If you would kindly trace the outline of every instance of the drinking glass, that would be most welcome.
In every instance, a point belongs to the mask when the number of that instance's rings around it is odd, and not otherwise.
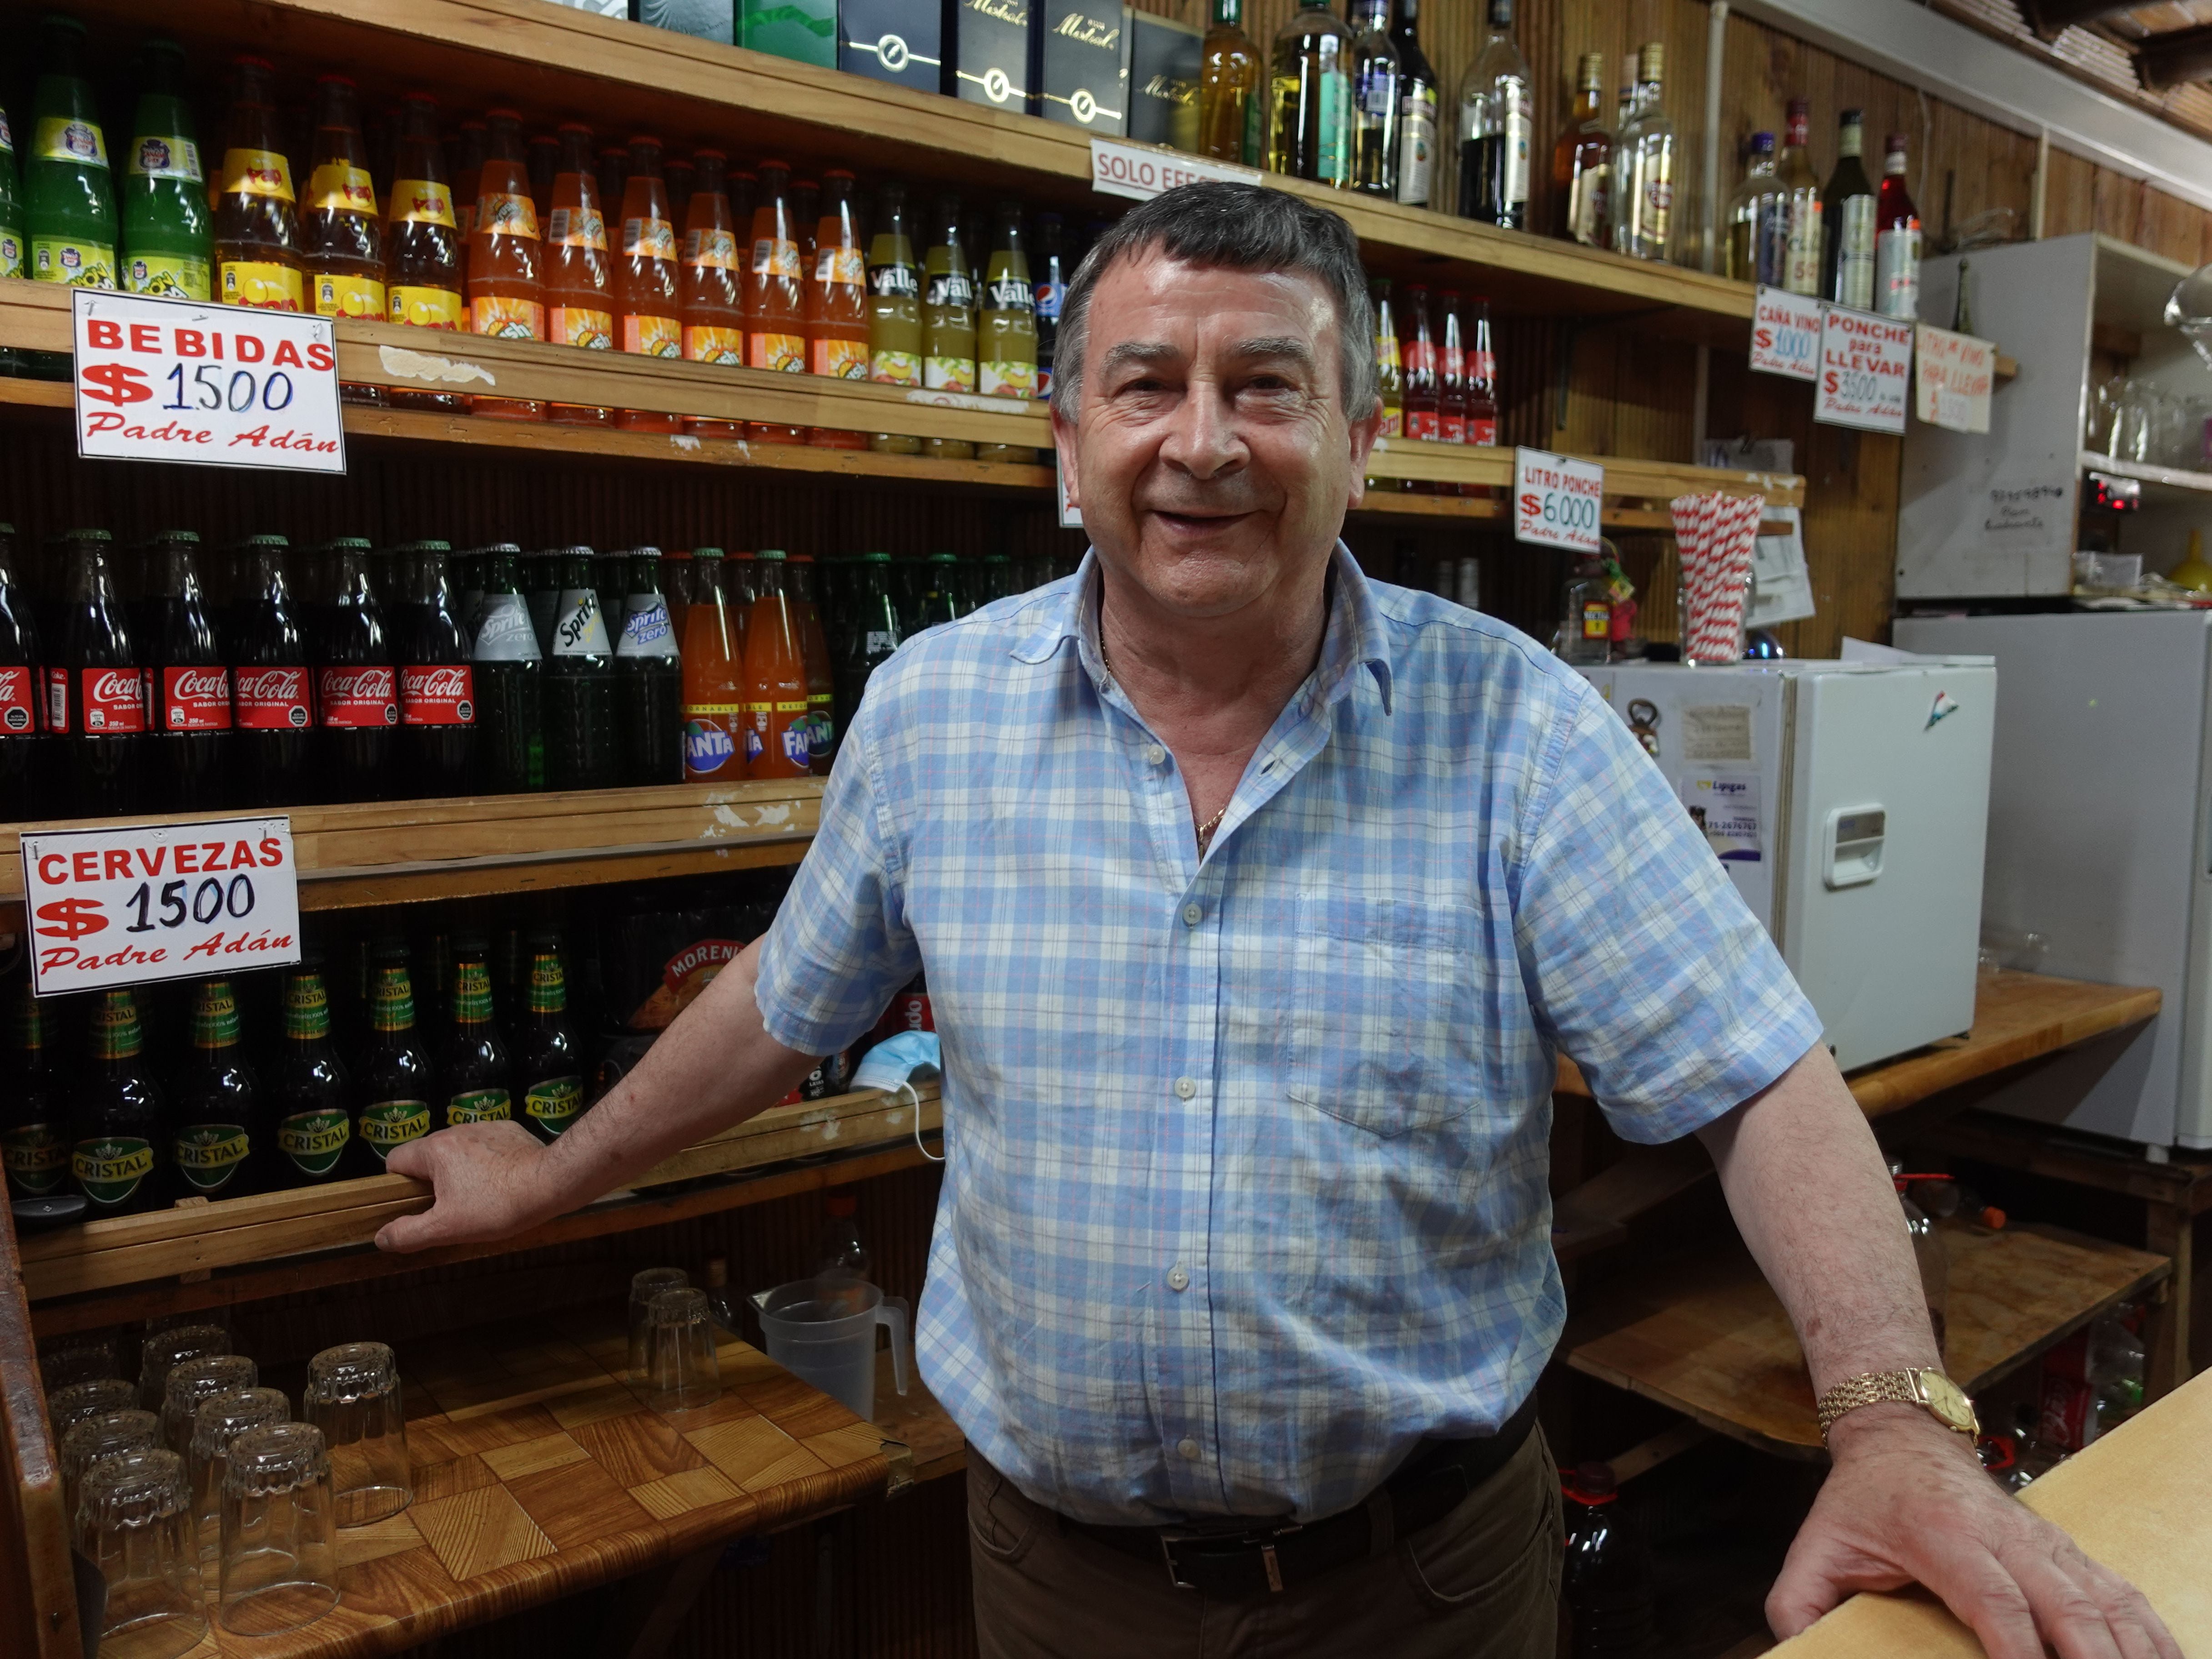
[[[2128,381],[2124,375],[2114,374],[2097,385],[2092,391],[2085,447],[2093,452],[2106,454],[2117,454],[2115,427]]]
[[[251,1358],[222,1353],[181,1361],[169,1370],[161,1413],[164,1443],[181,1456],[188,1455],[198,1407],[203,1401],[229,1390],[254,1387],[258,1382],[258,1368]]]
[[[126,1452],[159,1449],[161,1443],[161,1421],[155,1413],[127,1407],[96,1413],[73,1425],[61,1437],[59,1452],[65,1510],[74,1526],[84,1472],[102,1459]]]
[[[217,1617],[224,1630],[243,1636],[264,1636],[297,1628],[326,1613],[337,1601],[333,1480],[322,1431],[309,1423],[285,1422],[248,1430],[231,1441],[222,1491],[220,1585]]]
[[[2117,459],[2142,462],[2156,460],[2160,399],[2159,392],[2143,383],[2130,380],[2123,389],[2114,427],[2112,453]]]
[[[53,1433],[58,1439],[77,1421],[99,1413],[130,1408],[137,1404],[137,1390],[132,1384],[116,1377],[104,1377],[73,1383],[52,1391],[49,1396],[49,1419]]]
[[[231,1339],[223,1327],[208,1322],[149,1333],[142,1346],[138,1406],[158,1413],[165,1403],[167,1375],[173,1365],[183,1359],[228,1352]]]
[[[692,1409],[713,1404],[721,1390],[714,1325],[705,1291],[686,1287],[661,1289],[649,1302],[647,1315],[647,1405],[661,1413]]]
[[[233,1440],[248,1431],[286,1421],[290,1416],[286,1395],[272,1387],[246,1387],[226,1391],[201,1401],[194,1419],[186,1459],[193,1498],[195,1522],[204,1565],[219,1560],[222,1485]]]
[[[105,1583],[96,1649],[100,1655],[128,1654],[131,1659],[173,1659],[202,1642],[208,1629],[196,1543],[191,1536],[190,1491],[183,1462],[174,1452],[157,1448],[110,1455],[85,1470],[74,1528],[76,1549]]]
[[[121,1376],[113,1331],[76,1333],[40,1346],[36,1361],[41,1378],[50,1396],[75,1383]]]
[[[406,1508],[411,1497],[399,1377],[391,1347],[380,1342],[362,1341],[325,1349],[310,1361],[307,1386],[302,1396],[301,1418],[319,1428],[326,1443],[337,1526],[350,1528],[387,1518]]]
[[[655,1295],[667,1289],[686,1287],[690,1282],[686,1270],[674,1267],[654,1267],[638,1272],[632,1278],[628,1311],[629,1347],[629,1367],[632,1376],[641,1382],[647,1379],[648,1354],[647,1337],[649,1304]]]

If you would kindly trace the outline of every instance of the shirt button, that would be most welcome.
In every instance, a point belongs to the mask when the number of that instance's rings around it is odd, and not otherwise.
[[[1196,927],[1203,919],[1202,905],[1196,902],[1190,902],[1182,908],[1182,917],[1188,927]]]
[[[1167,752],[1162,745],[1156,743],[1146,745],[1143,757],[1148,764],[1155,766],[1162,764],[1167,759]]]
[[[1171,1290],[1179,1292],[1185,1291],[1189,1284],[1189,1276],[1183,1267],[1177,1266],[1170,1270],[1167,1277],[1167,1282]]]
[[[1186,1437],[1180,1441],[1177,1447],[1178,1453],[1184,1460],[1194,1462],[1200,1457],[1200,1449],[1197,1442],[1193,1438]]]
[[[1177,1079],[1175,1085],[1175,1091],[1179,1097],[1186,1101],[1193,1098],[1197,1091],[1197,1085],[1194,1080],[1187,1076]]]

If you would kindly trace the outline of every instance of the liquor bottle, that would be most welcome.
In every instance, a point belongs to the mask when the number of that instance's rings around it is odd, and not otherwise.
[[[1468,392],[1466,356],[1461,295],[1448,289],[1439,294],[1438,349],[1438,440],[1445,443],[1467,443]]]
[[[683,350],[685,360],[743,368],[745,359],[742,284],[744,256],[727,194],[726,157],[719,150],[703,149],[695,153],[694,186],[687,204],[678,298],[683,331]],[[744,436],[744,422],[718,418],[686,417],[684,428],[694,435],[733,439]]]
[[[1533,129],[1532,79],[1528,66],[1513,36],[1514,0],[1489,0],[1489,37],[1462,84],[1460,108],[1459,206],[1461,216],[1510,228],[1526,228]]]
[[[307,645],[290,592],[284,563],[289,545],[283,537],[258,534],[240,544],[247,562],[246,592],[234,642],[232,671],[234,787],[240,805],[263,809],[303,803],[313,799],[313,732]]]
[[[41,713],[48,700],[44,641],[29,593],[15,580],[13,549],[14,526],[0,522],[0,799],[28,803],[52,788],[46,763],[51,755]],[[29,813],[42,816],[35,806]]]
[[[511,1120],[514,1115],[508,1057],[497,1030],[490,988],[486,942],[478,935],[456,937],[451,1009],[452,1031],[441,1068],[445,1101],[441,1127]]]
[[[47,1054],[45,1016],[27,977],[10,983],[6,990],[7,1039],[4,1073],[0,1073],[0,1167],[5,1170],[5,1192],[10,1199],[53,1197],[64,1191],[70,1176],[71,1146],[64,1103],[65,1089],[60,1073]]]
[[[391,322],[433,330],[459,331],[465,320],[464,245],[436,129],[436,105],[427,94],[416,93],[404,96],[385,232],[387,272],[387,317]],[[459,393],[394,391],[389,400],[402,406],[461,412],[467,400]]]
[[[223,303],[296,313],[306,307],[305,269],[301,255],[297,209],[289,162],[283,149],[272,89],[273,65],[258,57],[242,56],[234,60],[232,96],[220,182],[215,196],[214,243],[217,295]]]
[[[848,625],[841,632],[832,665],[837,728],[840,732],[849,731],[870,677],[897,650],[902,636],[897,611],[890,591],[890,555],[874,550],[860,556],[858,584]]]
[[[415,544],[410,603],[399,629],[397,663],[403,738],[401,755],[407,788],[422,796],[457,796],[474,793],[477,703],[473,679],[471,642],[455,615],[448,569],[449,544],[441,540]]]
[[[1494,447],[1498,443],[1500,392],[1491,320],[1486,298],[1473,295],[1468,302],[1470,311],[1465,349],[1466,444]]]
[[[143,1040],[139,1012],[133,992],[127,989],[106,990],[90,1020],[90,1059],[76,1077],[70,1122],[72,1178],[87,1199],[88,1219],[137,1213],[152,1208],[158,1194],[163,1096],[142,1057]]]
[[[461,174],[463,191],[474,203],[467,243],[466,295],[470,331],[506,339],[541,340],[546,337],[543,283],[544,259],[535,204],[531,194],[519,114],[503,107],[487,113],[484,157],[476,175]],[[545,417],[544,400],[474,396],[469,400],[472,413],[492,417],[535,420]]]
[[[24,167],[23,183],[30,276],[34,280],[106,290],[117,287],[117,222],[108,155],[94,94],[77,66],[86,34],[85,25],[73,18],[50,14],[41,20],[44,65],[34,89],[33,132]]]
[[[628,769],[627,782],[641,786],[681,782],[683,779],[683,670],[674,629],[660,584],[661,554],[658,549],[641,546],[626,555],[628,577],[621,635],[616,647],[615,666],[621,725],[620,743]]]
[[[1615,148],[1613,250],[1645,260],[1663,261],[1671,257],[1676,137],[1674,125],[1661,104],[1664,56],[1663,42],[1648,42],[1640,49],[1634,110]]]
[[[1430,206],[1434,191],[1439,147],[1440,82],[1419,40],[1419,0],[1397,0],[1396,18],[1390,34],[1400,59],[1400,100],[1396,200],[1405,205]]]
[[[1883,317],[1910,320],[1917,317],[1922,234],[1920,219],[1906,184],[1906,140],[1904,135],[1892,133],[1887,137],[1884,172],[1878,195],[1876,212],[1875,297],[1876,308]]]
[[[120,601],[110,563],[112,538],[106,531],[82,529],[65,532],[67,580],[58,657],[47,669],[47,730],[66,742],[74,811],[88,816],[117,816],[144,810],[148,713],[146,690],[139,656]]]
[[[567,1014],[567,994],[562,957],[556,943],[547,939],[532,945],[527,987],[527,1012],[514,1033],[513,1072],[522,1098],[521,1122],[548,1144],[568,1128],[584,1112],[585,1095],[580,1045]]]
[[[868,300],[869,380],[877,383],[913,389],[923,386],[924,328],[921,305],[921,277],[907,221],[905,186],[894,180],[883,185],[877,197],[878,222],[871,241],[868,261]],[[870,448],[876,453],[919,454],[921,440],[908,435],[880,434],[871,436]]]
[[[756,593],[745,631],[745,697],[744,748],[749,775],[756,780],[805,776],[811,771],[809,687],[798,619],[785,589],[785,553],[764,549],[757,555]]]
[[[1040,400],[1050,398],[1059,322],[1064,302],[1066,280],[1073,272],[1063,252],[1064,222],[1059,214],[1042,213],[1036,216],[1036,252],[1033,295],[1037,337],[1037,377],[1036,395]]]
[[[979,391],[985,395],[1030,399],[1036,395],[1037,375],[1037,331],[1030,270],[1024,245],[1018,204],[1001,203],[996,211],[993,245],[985,278],[977,341]],[[1032,447],[986,443],[975,446],[976,459],[1035,465],[1038,453]]]
[[[811,373],[832,378],[864,380],[869,377],[869,313],[866,252],[861,244],[853,198],[854,176],[842,168],[824,174],[822,199],[812,232],[812,250],[805,255],[808,271],[805,325]],[[850,430],[812,428],[809,441],[817,447],[866,448],[867,434]]]
[[[191,108],[181,95],[182,49],[172,40],[154,40],[141,50],[145,85],[138,100],[122,194],[122,284],[130,293],[205,301],[212,297],[211,221]]]
[[[1429,291],[1418,284],[1407,289],[1401,308],[1401,365],[1403,390],[1403,432],[1408,439],[1432,441],[1440,439],[1440,362],[1431,322]]]
[[[1389,33],[1391,0],[1352,0],[1352,35],[1347,58],[1351,98],[1348,118],[1351,187],[1390,199],[1396,199],[1403,73],[1400,56]]]
[[[1874,309],[1878,195],[1862,166],[1863,112],[1855,108],[1842,111],[1838,127],[1838,161],[1822,194],[1823,246],[1820,295],[1832,302],[1862,310]]]
[[[519,549],[513,544],[499,544],[484,550],[489,559],[481,620],[473,640],[472,658],[477,697],[479,753],[483,763],[483,785],[489,793],[513,793],[545,787],[543,722],[544,667],[540,645],[517,575]]]
[[[1212,0],[1210,26],[1201,43],[1197,152],[1212,159],[1254,166],[1260,162],[1265,107],[1261,89],[1261,61],[1259,51],[1243,28],[1243,0]]]
[[[173,1080],[167,1153],[175,1175],[173,1196],[210,1198],[239,1196],[261,1188],[263,1171],[276,1152],[261,1114],[261,1092],[254,1070],[241,1053],[238,1004],[229,980],[202,981],[195,994],[191,1024],[191,1054]]]
[[[939,197],[923,269],[923,384],[929,388],[973,393],[977,388],[975,295],[961,227],[961,204],[957,196]],[[932,438],[922,441],[922,453],[939,459],[973,459],[975,447],[969,441]]]
[[[1605,562],[1598,553],[1583,553],[1563,587],[1561,618],[1554,641],[1554,651],[1566,662],[1580,665],[1601,665],[1609,659],[1612,606]]]
[[[763,161],[757,169],[759,190],[750,228],[750,257],[743,283],[748,367],[773,373],[799,374],[807,371],[808,356],[805,330],[805,301],[803,256],[789,200],[789,167],[781,161]],[[794,444],[805,442],[806,428],[781,423],[748,422],[747,436],[755,442]]]
[[[356,1136],[369,1151],[379,1171],[394,1147],[432,1132],[432,1101],[438,1092],[428,1052],[418,1039],[411,978],[402,951],[386,945],[374,957],[369,1008],[370,1040],[361,1059],[359,1085],[353,1093],[362,1102],[355,1121]]]
[[[700,546],[691,550],[695,573],[692,601],[686,612],[681,644],[684,775],[686,781],[726,779],[743,775],[742,732],[744,713],[744,663],[736,621],[723,590],[723,549]]]
[[[1732,196],[1723,219],[1723,273],[1734,279],[1770,287],[1780,287],[1788,253],[1788,217],[1785,194],[1774,167],[1775,143],[1772,133],[1759,132],[1751,137],[1749,167],[1746,177]]]
[[[1603,118],[1601,105],[1604,86],[1604,54],[1583,53],[1578,61],[1576,104],[1553,149],[1553,175],[1559,214],[1557,234],[1587,246],[1605,248],[1611,244],[1611,192],[1613,173],[1614,140]]]
[[[1331,14],[1328,0],[1300,0],[1300,7],[1278,31],[1272,46],[1267,118],[1268,144],[1264,165],[1270,170],[1340,187],[1350,184],[1350,31]]]
[[[810,554],[787,556],[785,569],[787,595],[798,631],[807,693],[809,764],[815,775],[826,776],[830,770],[839,733],[835,714],[834,677],[817,586],[816,562]]]
[[[150,636],[149,679],[157,767],[157,797],[165,811],[209,811],[227,805],[230,791],[230,747],[233,723],[231,677],[207,610],[197,561],[199,537],[191,531],[171,530],[156,533],[153,551],[161,568],[161,594]]]
[[[370,544],[363,538],[340,538],[325,544],[322,552],[331,561],[333,600],[328,609],[316,658],[315,699],[325,773],[323,799],[334,802],[379,800],[390,798],[395,730],[400,721],[397,674],[381,604],[369,577]]]
[[[1377,436],[1385,439],[1401,436],[1403,429],[1403,378],[1396,320],[1389,279],[1377,278],[1370,283],[1374,317],[1374,347],[1377,372],[1377,387],[1382,406],[1382,420]]]
[[[384,320],[389,314],[382,224],[360,121],[356,84],[343,75],[323,75],[316,83],[310,171],[300,217],[300,246],[312,307],[317,315]],[[341,382],[340,395],[346,401],[380,405],[387,401],[382,386]]]
[[[28,273],[22,200],[19,179],[19,169],[13,135],[4,107],[0,107],[0,278],[25,278]],[[16,373],[19,358],[11,348],[0,353],[0,374]]]
[[[623,781],[613,679],[613,647],[592,574],[592,550],[578,546],[557,550],[559,598],[544,667],[544,744],[547,787],[555,790],[613,787]]]
[[[1784,193],[1785,247],[1779,284],[1790,292],[1811,296],[1820,293],[1823,242],[1821,186],[1809,161],[1809,101],[1799,97],[1789,101],[1784,146],[1777,170]]]
[[[544,230],[546,267],[543,287],[547,310],[546,338],[553,343],[602,351],[614,349],[617,342],[607,236],[591,150],[592,130],[581,123],[568,122],[558,129],[559,151]],[[548,418],[556,422],[602,427],[611,424],[615,412],[609,407],[554,403],[549,406]]]

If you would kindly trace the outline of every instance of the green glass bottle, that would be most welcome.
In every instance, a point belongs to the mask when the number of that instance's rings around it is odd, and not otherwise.
[[[858,563],[857,590],[841,620],[831,665],[836,698],[836,729],[848,732],[872,673],[897,650],[903,634],[890,589],[892,559],[888,552],[876,551],[862,555]]]
[[[106,991],[91,1019],[91,1058],[78,1077],[72,1128],[71,1174],[88,1201],[88,1219],[137,1213],[153,1206],[163,1096],[142,1058],[143,1037],[137,1001],[131,990]]]
[[[404,962],[382,952],[376,966],[370,1005],[371,1042],[362,1065],[361,1107],[356,1127],[359,1138],[374,1153],[378,1170],[394,1147],[432,1131],[430,1099],[434,1089],[429,1061],[416,1035],[415,1006],[409,969]]]
[[[556,944],[547,939],[533,945],[527,992],[527,1015],[514,1036],[514,1079],[522,1090],[522,1121],[537,1136],[549,1143],[569,1127],[585,1110],[585,1092],[579,1042],[566,1013],[567,999],[562,957]]]
[[[205,301],[211,297],[211,216],[191,109],[180,93],[183,58],[182,49],[172,40],[155,40],[143,47],[144,88],[138,100],[122,193],[122,286],[131,293]]]
[[[287,971],[283,995],[285,1037],[268,1077],[276,1156],[269,1155],[260,1179],[269,1189],[313,1185],[370,1171],[366,1158],[347,1156],[354,1139],[348,1078],[331,1042],[329,1000],[319,963],[312,959]]]
[[[191,1024],[191,1055],[174,1077],[168,1152],[174,1174],[174,1196],[221,1198],[238,1196],[255,1189],[273,1149],[261,1144],[264,1132],[259,1118],[259,1087],[252,1067],[240,1054],[240,1024],[235,994],[228,980],[204,981],[195,996]]]
[[[4,1168],[6,1192],[9,1198],[47,1198],[64,1192],[69,1176],[71,1149],[64,1109],[64,1085],[58,1069],[46,1055],[44,1012],[27,979],[10,987],[8,992],[8,1037],[4,1060],[0,1061],[0,1168]]]
[[[0,277],[22,277],[27,274],[22,209],[18,190],[17,163],[11,127],[4,107],[0,107]]]
[[[76,70],[86,30],[76,19],[51,15],[44,20],[46,68],[35,84],[33,131],[27,153],[24,179],[32,277],[36,280],[111,290],[116,287],[117,222],[107,150],[92,88]]]
[[[442,1128],[475,1122],[510,1121],[514,1116],[508,1057],[495,1022],[486,942],[478,937],[457,938],[451,1003],[453,1030],[441,1067],[446,1097]]]

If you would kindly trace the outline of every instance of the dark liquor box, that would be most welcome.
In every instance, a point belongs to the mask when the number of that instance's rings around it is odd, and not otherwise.
[[[925,0],[840,0],[837,63],[841,70],[928,92],[942,91],[945,20],[941,8]]]
[[[837,0],[740,0],[739,44],[751,49],[827,68],[837,65]]]
[[[1050,119],[1104,136],[1122,136],[1126,131],[1127,106],[1127,22],[1126,9],[1115,0],[1043,0],[1039,8],[1041,75],[1037,112]]]
[[[963,100],[1012,112],[1034,113],[1035,64],[1037,9],[1030,0],[948,0],[945,26],[946,91]]]
[[[1129,7],[1124,9],[1128,27],[1127,137],[1194,153],[1197,148],[1199,91],[1203,33],[1200,28]]]

